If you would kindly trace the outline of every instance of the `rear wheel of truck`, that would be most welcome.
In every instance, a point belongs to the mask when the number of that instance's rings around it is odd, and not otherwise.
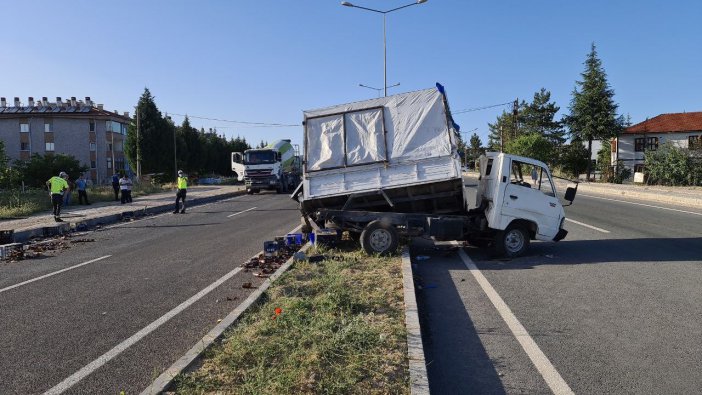
[[[370,255],[374,254],[387,255],[391,254],[396,251],[399,244],[399,236],[397,230],[391,225],[383,223],[379,220],[376,220],[369,223],[364,229],[360,238],[362,248]]]
[[[494,247],[497,255],[513,258],[523,255],[528,249],[530,241],[530,235],[527,229],[523,225],[509,225],[504,231],[497,232],[495,236]]]

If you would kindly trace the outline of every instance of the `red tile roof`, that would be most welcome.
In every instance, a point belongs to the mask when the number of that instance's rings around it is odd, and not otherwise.
[[[626,128],[624,133],[629,134],[652,133],[666,133],[677,132],[702,131],[702,112],[690,112],[688,113],[677,113],[663,114]]]

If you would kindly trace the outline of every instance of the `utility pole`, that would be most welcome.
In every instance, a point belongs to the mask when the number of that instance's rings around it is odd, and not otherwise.
[[[513,107],[513,123],[514,127],[513,134],[513,138],[517,139],[518,129],[518,98],[514,100]]]
[[[503,127],[501,124],[500,129],[500,152],[504,152],[504,138]]]

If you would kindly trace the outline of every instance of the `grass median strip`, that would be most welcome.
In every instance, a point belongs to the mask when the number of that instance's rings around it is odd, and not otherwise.
[[[384,258],[368,257],[357,251],[345,252],[336,250],[316,251],[310,250],[309,254],[322,253],[328,258],[318,263],[298,262],[269,288],[261,302],[249,311],[225,336],[224,341],[206,353],[199,370],[176,377],[174,390],[179,393],[293,394],[340,393],[409,393],[409,380],[401,266],[400,257]]]

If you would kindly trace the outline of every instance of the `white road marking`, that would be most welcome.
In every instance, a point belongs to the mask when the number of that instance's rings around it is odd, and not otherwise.
[[[253,207],[248,209],[232,214],[227,216],[227,218],[228,218],[247,212],[255,209],[258,207]]]
[[[24,285],[44,279],[58,274],[78,268],[101,260],[106,258],[111,257],[111,255],[107,255],[83,263],[66,268],[50,273],[43,275],[39,277],[16,284],[5,288],[0,289],[0,293],[14,289]]]
[[[670,208],[646,204],[627,201],[615,199],[607,198],[584,194],[582,196],[598,199],[617,202],[630,204],[659,209],[689,214],[700,216],[702,216],[702,213]]]
[[[55,394],[60,394],[67,390],[77,383],[133,345],[181,312],[193,304],[242,270],[239,266],[223,276],[187,300],[171,310],[156,320],[99,357],[44,393],[44,395]]]
[[[514,315],[511,310],[472,261],[461,248],[458,253],[464,263],[481,287],[512,332],[515,337],[540,373],[554,394],[575,394],[572,390],[560,375],[526,330]]]
[[[591,229],[604,233],[610,233],[610,231],[600,228],[590,225],[577,221],[567,218],[565,220]]]

